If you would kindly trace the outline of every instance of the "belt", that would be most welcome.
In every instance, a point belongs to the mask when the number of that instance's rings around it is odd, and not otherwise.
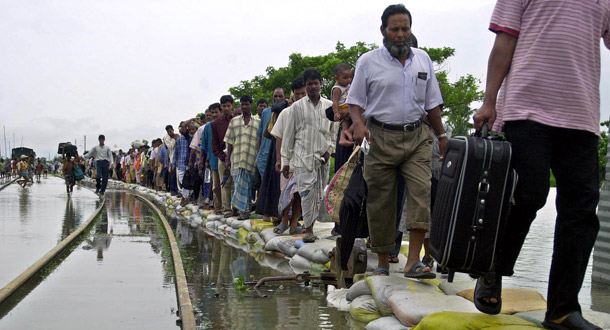
[[[381,122],[377,120],[373,117],[372,116],[369,120],[374,124],[384,129],[399,131],[413,131],[421,126],[421,125],[423,121],[424,120],[420,119],[414,122],[403,124],[405,125],[400,125],[386,124]]]

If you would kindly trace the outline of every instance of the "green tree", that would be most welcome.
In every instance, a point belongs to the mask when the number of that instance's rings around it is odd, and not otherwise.
[[[443,117],[445,122],[452,130],[454,136],[468,135],[473,126],[471,118],[476,109],[471,107],[472,102],[481,101],[484,95],[483,91],[479,89],[480,80],[469,74],[459,77],[454,83],[448,80],[447,58],[448,59],[455,54],[455,49],[449,47],[437,48],[430,48],[422,47],[430,56],[435,65],[436,74],[444,101]]]
[[[305,69],[310,68],[318,69],[323,77],[323,84],[321,94],[328,98],[330,94],[331,89],[334,84],[334,68],[336,64],[343,62],[355,67],[357,59],[363,54],[370,50],[377,48],[376,44],[367,44],[363,42],[357,42],[355,45],[348,48],[338,41],[334,51],[325,55],[313,56],[304,56],[299,53],[294,53],[289,56],[289,61],[288,66],[277,68],[271,66],[267,68],[265,74],[256,76],[250,80],[242,80],[239,85],[229,88],[229,93],[236,99],[245,94],[251,95],[255,100],[262,98],[271,99],[274,88],[283,87],[286,91],[290,91],[290,86],[293,80],[300,75],[302,75]]]
[[[309,67],[319,70],[323,78],[322,95],[329,98],[334,81],[334,68],[336,64],[343,62],[355,67],[358,58],[365,53],[379,46],[358,41],[354,46],[348,47],[338,41],[334,51],[325,55],[313,56],[304,56],[299,53],[294,53],[289,56],[288,66],[277,68],[271,66],[267,68],[265,74],[256,76],[250,80],[242,80],[238,86],[232,87],[228,90],[236,99],[245,94],[251,95],[255,100],[262,98],[270,99],[274,89],[281,86],[289,92],[292,81]],[[430,48],[422,47],[430,56],[435,65],[436,76],[444,99],[444,105],[443,116],[446,122],[452,129],[454,135],[467,135],[472,128],[471,119],[475,109],[470,107],[473,102],[482,100],[483,93],[479,88],[480,81],[470,74],[460,77],[454,82],[450,82],[448,78],[447,60],[455,54],[455,49],[449,47],[437,48]]]

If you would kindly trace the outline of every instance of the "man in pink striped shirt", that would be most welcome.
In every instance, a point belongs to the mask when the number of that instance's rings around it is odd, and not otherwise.
[[[482,106],[474,117],[475,127],[480,129],[485,122],[497,129],[503,128],[506,136],[513,146],[513,165],[520,176],[515,196],[515,204],[508,219],[502,242],[498,248],[495,269],[497,273],[495,280],[479,280],[475,289],[475,304],[479,310],[491,314],[498,313],[501,307],[501,276],[510,276],[530,226],[538,211],[545,203],[549,188],[549,172],[551,168],[557,180],[557,213],[554,252],[549,280],[547,313],[543,325],[550,329],[601,329],[582,318],[578,295],[599,227],[596,209],[599,198],[599,178],[597,149],[599,132],[600,37],[604,40],[606,47],[610,48],[610,0],[498,0],[491,21],[490,30],[496,33],[496,39],[489,58],[485,98]],[[503,92],[498,100],[500,85]]]

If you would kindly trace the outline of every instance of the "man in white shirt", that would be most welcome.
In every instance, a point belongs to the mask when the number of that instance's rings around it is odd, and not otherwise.
[[[283,168],[281,173],[287,178],[290,170],[290,160],[293,159],[298,190],[300,195],[305,231],[304,242],[314,242],[317,238],[313,233],[313,226],[316,219],[320,220],[325,214],[322,205],[324,188],[328,180],[330,154],[334,152],[336,131],[335,126],[326,118],[325,110],[332,105],[331,101],[320,96],[322,80],[321,74],[317,70],[309,69],[304,72],[304,78],[306,86],[307,96],[294,103],[291,107],[291,112],[283,136],[281,150]]]
[[[86,156],[85,154],[85,159],[93,158],[95,160],[96,172],[96,194],[98,193],[102,196],[104,195],[107,185],[110,165],[113,161],[113,157],[111,149],[105,145],[105,135],[99,135],[98,139],[99,145],[95,146]]]

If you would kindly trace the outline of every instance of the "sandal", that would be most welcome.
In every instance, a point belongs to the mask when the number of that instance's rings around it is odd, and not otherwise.
[[[598,326],[591,323],[584,318],[580,312],[574,312],[565,319],[560,323],[555,323],[545,319],[542,324],[545,328],[553,330],[602,330],[602,328]]]
[[[431,269],[433,268],[434,264],[434,259],[430,257],[425,257],[422,259],[422,263]]]
[[[303,233],[304,232],[304,228],[301,226],[297,226],[294,230],[289,232],[291,236],[292,235],[298,235]]]
[[[389,269],[384,267],[377,267],[372,273],[373,276],[389,276]]]
[[[404,277],[408,278],[419,279],[432,279],[436,278],[436,274],[431,272],[432,271],[424,272],[423,269],[427,267],[427,266],[420,261],[417,261],[409,270],[409,271],[404,273]]]
[[[399,259],[397,255],[390,255],[388,259],[389,259],[389,263],[399,263]]]
[[[312,243],[314,242],[319,238],[316,236],[312,233],[306,233],[303,238],[303,242],[308,243]]]
[[[497,276],[490,278],[487,276],[482,276],[478,278],[474,291],[474,303],[476,308],[480,311],[487,314],[494,315],[500,313],[502,304],[501,298],[502,288],[502,280],[501,276]],[[497,303],[486,302],[483,298],[493,298],[497,299]]]
[[[281,224],[278,224],[273,230],[274,233],[278,235],[280,235],[284,233],[289,227]]]
[[[237,219],[240,220],[246,220],[250,218],[250,214],[246,212],[239,212],[239,215]]]

